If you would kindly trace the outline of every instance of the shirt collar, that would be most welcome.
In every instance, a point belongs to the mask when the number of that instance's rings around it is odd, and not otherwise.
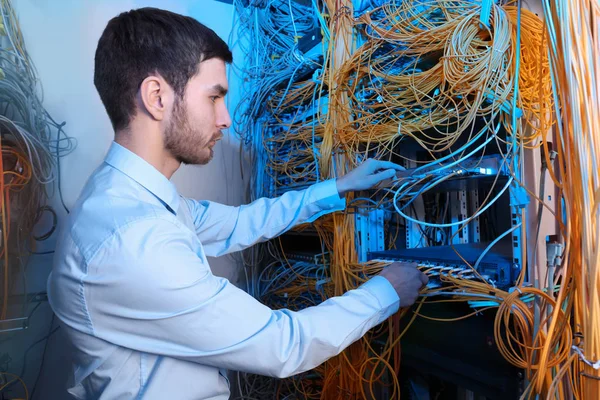
[[[115,142],[113,142],[104,161],[137,182],[149,191],[155,196],[175,215],[179,205],[179,195],[173,183],[169,180],[153,166],[139,156]]]

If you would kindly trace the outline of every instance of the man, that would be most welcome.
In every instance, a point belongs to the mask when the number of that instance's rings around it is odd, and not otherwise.
[[[161,10],[146,8],[123,13],[109,22],[97,45],[94,81],[115,130],[115,140],[103,164],[93,173],[72,211],[57,244],[55,264],[48,285],[49,300],[74,347],[74,369],[69,392],[79,399],[227,399],[230,393],[225,369],[285,377],[313,368],[339,352],[402,307],[412,304],[428,279],[411,265],[394,265],[359,288],[303,311],[271,310],[226,280],[212,275],[206,256],[218,256],[245,248],[278,235],[300,223],[312,221],[324,214],[345,208],[344,192],[365,189],[393,176],[400,167],[392,163],[370,160],[340,179],[319,183],[304,191],[290,192],[277,199],[261,199],[247,206],[233,207],[180,197],[169,179],[181,164],[206,164],[213,158],[213,148],[231,122],[223,97],[227,94],[226,66],[233,58],[226,44],[211,30],[191,18]]]

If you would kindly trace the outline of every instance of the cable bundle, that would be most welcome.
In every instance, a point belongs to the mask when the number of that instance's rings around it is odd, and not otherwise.
[[[14,10],[10,0],[0,0],[1,23],[0,28],[0,145],[2,156],[0,160],[0,229],[2,236],[0,247],[1,264],[0,269],[0,320],[25,316],[29,305],[23,301],[21,315],[9,315],[9,296],[18,285],[27,293],[25,272],[29,254],[34,253],[35,241],[47,240],[56,228],[56,213],[43,203],[47,200],[46,185],[53,183],[56,177],[60,178],[57,160],[74,149],[75,141],[65,135],[62,129],[64,125],[56,123],[43,107],[38,79],[33,64],[27,52]],[[2,372],[0,378],[0,392],[6,394],[14,384],[21,383],[24,388],[24,397],[28,398],[29,394],[24,382],[18,375]],[[47,233],[37,236],[33,234],[34,226],[45,212],[50,212],[54,218],[54,223]]]
[[[250,132],[255,119],[261,116],[264,112],[267,101],[275,91],[292,83],[304,66],[314,64],[315,60],[303,56],[297,49],[297,40],[317,25],[311,14],[310,9],[293,1],[283,0],[275,0],[263,9],[257,7],[245,9],[241,4],[236,6],[241,19],[245,24],[244,29],[252,30],[249,34],[253,43],[248,49],[249,62],[250,66],[245,69],[245,81],[253,83],[247,87],[248,95],[241,100],[236,113],[236,130],[244,139],[246,143],[250,143],[252,139]]]
[[[260,121],[251,128],[255,149],[265,163],[258,166],[260,194],[276,194],[323,179],[341,175],[367,157],[404,158],[393,149],[413,141],[427,154],[426,159],[405,159],[415,173],[392,187],[364,197],[348,196],[349,209],[295,229],[320,235],[322,252],[328,254],[328,265],[288,260],[282,246],[266,245],[250,264],[253,269],[270,255],[272,261],[250,278],[251,292],[273,307],[305,307],[358,286],[388,264],[383,260],[359,264],[355,240],[355,213],[374,208],[392,211],[404,221],[419,225],[424,245],[453,243],[453,239],[476,218],[489,219],[502,195],[526,192],[544,207],[544,198],[522,184],[523,151],[543,146],[546,165],[565,202],[555,212],[567,250],[548,261],[552,269],[535,284],[526,281],[538,266],[524,264],[514,289],[500,288],[478,272],[478,264],[496,243],[518,232],[525,239],[525,209],[519,211],[518,222],[504,232],[489,231],[490,243],[475,263],[453,271],[426,264],[418,266],[440,285],[425,290],[415,310],[403,310],[342,353],[312,372],[270,385],[260,378],[244,378],[246,393],[257,398],[268,392],[277,399],[299,395],[314,399],[375,398],[375,387],[387,386],[392,399],[401,396],[397,374],[401,357],[399,340],[417,317],[443,321],[420,313],[424,302],[465,302],[474,310],[463,319],[486,309],[496,309],[495,337],[500,353],[512,364],[525,370],[528,386],[522,398],[565,398],[571,390],[576,398],[594,398],[599,391],[598,366],[600,339],[595,313],[598,306],[598,228],[600,124],[599,116],[599,2],[578,0],[570,4],[558,4],[545,0],[546,23],[515,1],[493,6],[488,25],[481,21],[481,3],[463,0],[393,1],[372,9],[362,2],[356,19],[351,1],[313,1],[314,20],[322,28],[326,48],[322,64],[308,78],[296,79],[301,63],[291,64],[291,58],[272,58],[259,47],[255,59],[286,63],[277,85],[259,78],[259,63],[253,65],[254,81],[261,85],[252,115]],[[448,199],[428,192],[457,176],[475,171],[486,150],[493,145],[499,157],[499,170],[493,171],[488,191],[469,217],[451,223],[447,217]],[[558,123],[558,157],[551,161],[548,142],[556,119]],[[437,204],[426,208],[424,219],[411,209],[417,198]],[[275,30],[273,23],[266,30],[253,23],[258,42],[265,43],[261,32]],[[393,229],[386,233],[389,243],[396,242]],[[277,21],[290,34],[289,23]],[[256,17],[263,11],[243,11]],[[568,191],[560,179],[569,182]]]
[[[241,99],[236,112],[236,130],[248,147],[254,163],[264,173],[255,175],[253,183],[255,197],[280,195],[286,186],[299,189],[318,181],[319,174],[315,156],[321,143],[320,112],[320,102],[323,89],[317,82],[318,76],[315,72],[323,65],[320,54],[305,54],[299,47],[300,39],[310,34],[320,23],[308,7],[289,0],[278,0],[248,8],[236,4],[241,23],[238,33],[243,39],[239,43],[252,43],[247,48],[249,66],[244,71],[244,91],[248,94]],[[263,154],[252,149],[267,149]]]
[[[564,216],[562,235],[566,248],[562,256],[564,262],[555,279],[565,282],[555,299],[557,306],[551,310],[553,318],[547,329],[549,340],[560,334],[560,320],[556,317],[563,309],[569,310],[573,329],[573,343],[568,359],[554,370],[555,375],[546,398],[564,398],[570,390],[577,399],[596,398],[600,392],[600,335],[598,319],[600,308],[600,225],[598,208],[600,203],[600,3],[596,0],[577,0],[569,2],[552,2],[544,0],[543,4],[547,22],[546,26],[550,43],[550,62],[556,101],[558,152],[558,167],[550,170],[552,177],[568,184],[561,186],[564,204],[558,211]],[[540,351],[541,367],[550,367],[552,363],[550,357],[552,350],[551,343]],[[542,382],[536,381],[532,392],[541,390]]]
[[[489,29],[480,23],[480,5],[471,1],[449,1],[441,0],[391,3],[362,15],[358,25],[363,27],[367,40],[343,67],[337,80],[345,85],[339,89],[351,94],[351,104],[355,117],[338,129],[340,145],[352,154],[378,149],[380,155],[389,154],[393,142],[407,136],[412,138],[435,158],[444,153],[462,137],[472,141],[476,136],[475,118],[485,117],[488,131],[495,118],[503,111],[504,126],[510,129],[510,110],[515,72],[516,25],[516,7],[494,5]],[[518,112],[524,112],[531,130],[525,142],[533,141],[552,123],[547,119],[552,102],[547,56],[544,50],[542,22],[531,12],[522,9],[523,16],[520,64]],[[543,127],[538,121],[544,115]]]

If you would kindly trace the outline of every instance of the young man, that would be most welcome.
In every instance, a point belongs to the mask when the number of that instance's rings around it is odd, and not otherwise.
[[[97,45],[94,81],[115,130],[115,140],[103,164],[91,176],[61,233],[48,286],[49,301],[74,347],[74,369],[69,392],[79,399],[228,399],[229,393],[226,368],[283,378],[312,368],[338,353],[402,307],[412,304],[428,279],[411,265],[394,265],[359,288],[303,311],[271,310],[223,278],[213,276],[205,256],[219,256],[277,236],[296,225],[344,208],[344,192],[365,189],[393,176],[400,167],[392,163],[370,160],[345,176],[317,184],[304,191],[290,192],[277,199],[260,199],[249,205],[236,207],[182,198],[169,180],[181,164],[206,164],[213,158],[213,148],[231,122],[223,97],[227,94],[226,66],[233,58],[226,44],[211,30],[191,18],[161,10],[146,8],[123,13],[109,22]]]

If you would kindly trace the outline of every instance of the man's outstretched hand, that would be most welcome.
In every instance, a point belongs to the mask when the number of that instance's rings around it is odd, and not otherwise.
[[[338,191],[341,196],[348,192],[369,189],[375,186],[384,180],[393,178],[397,171],[403,171],[403,167],[389,161],[383,161],[372,159],[368,159],[353,170],[341,177],[336,179],[336,183]]]

